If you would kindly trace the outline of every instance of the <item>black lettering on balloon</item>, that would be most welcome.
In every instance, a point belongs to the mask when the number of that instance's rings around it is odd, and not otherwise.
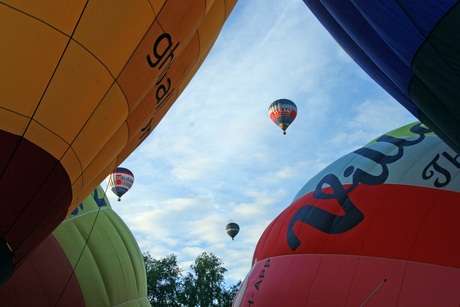
[[[175,55],[174,53],[180,42],[174,45],[171,36],[167,33],[162,33],[156,40],[153,45],[153,58],[149,53],[146,57],[148,64],[151,68],[157,68],[161,71],[155,84],[155,88],[156,106],[154,116],[159,110],[171,98],[175,88],[171,89],[171,78],[166,78],[165,82],[163,82],[169,69],[175,60]],[[149,124],[140,130],[145,133],[143,133],[140,138],[141,142],[149,135],[152,129],[151,124],[153,118],[151,118]]]
[[[457,156],[453,157],[446,152],[444,152],[442,153],[445,158],[455,166],[455,167],[460,168],[460,164],[457,160],[460,155],[455,155]]]
[[[437,161],[441,158],[440,154],[436,154],[432,161],[425,167],[422,173],[422,177],[424,180],[428,180],[436,175],[434,183],[434,187],[441,188],[445,186],[451,182],[452,176],[448,169],[440,165]],[[442,155],[445,159],[458,169],[460,169],[460,164],[457,159],[458,159],[460,155],[453,157],[447,152],[443,152]],[[444,180],[440,181],[440,175],[444,177]]]
[[[168,94],[169,91],[171,86],[171,81],[169,77],[166,81],[167,81],[167,88],[165,84],[161,84],[161,85],[157,87],[156,93],[156,97],[157,101],[156,100],[157,105],[156,110],[160,109],[169,99],[172,95],[175,88]]]
[[[147,55],[147,61],[150,66],[150,67],[154,68],[164,59],[163,63],[159,66],[160,70],[169,58],[169,62],[165,69],[166,71],[170,66],[174,58],[174,53],[173,53],[179,44],[179,43],[176,44],[172,50],[171,49],[172,45],[173,45],[171,37],[168,33],[162,33],[157,39],[154,44],[153,49],[153,53],[156,59],[155,63],[152,60],[150,56],[151,55]],[[160,51],[158,49],[159,44],[164,40],[166,40],[167,44],[167,46],[164,50]],[[168,52],[169,51],[170,51],[169,55],[165,58],[164,57]]]
[[[345,213],[343,216],[336,215],[320,208],[311,205],[307,205],[299,209],[295,214],[289,223],[287,235],[287,241],[290,248],[295,251],[300,246],[301,242],[295,234],[293,229],[296,222],[299,221],[303,222],[320,231],[331,234],[337,234],[342,233],[351,229],[360,223],[364,218],[364,214],[353,204],[339,180],[334,174],[328,174],[319,182],[313,195],[313,197],[320,199],[330,199],[335,198],[343,209]],[[325,183],[329,184],[333,190],[333,194],[322,193],[322,187]]]
[[[397,147],[397,152],[392,155],[386,155],[378,151],[365,147],[359,149],[354,152],[380,165],[381,169],[380,174],[373,175],[361,169],[350,165],[344,172],[344,177],[352,176],[352,183],[348,189],[345,189],[337,176],[333,174],[326,174],[320,181],[313,192],[312,196],[318,200],[325,199],[335,199],[343,209],[345,215],[337,215],[317,207],[310,205],[306,205],[300,208],[293,216],[288,226],[287,233],[287,242],[291,250],[295,251],[301,244],[300,240],[294,232],[294,225],[299,221],[304,223],[320,231],[330,234],[339,234],[350,230],[358,225],[364,219],[364,215],[353,203],[348,194],[353,190],[361,183],[367,185],[376,185],[383,184],[387,179],[389,175],[388,165],[397,161],[403,157],[404,153],[404,147],[412,146],[423,141],[426,134],[431,132],[431,130],[423,127],[420,123],[410,128],[411,132],[418,134],[418,138],[414,140],[397,138],[386,135],[380,137],[375,141],[389,143]],[[324,185],[330,186],[333,193],[327,193],[322,190]]]
[[[143,139],[150,134],[151,130],[151,123],[153,119],[153,116],[145,127],[141,129],[141,132],[144,132],[139,139],[141,140]]]
[[[265,276],[264,277],[265,273],[265,269],[263,269],[259,275],[259,278],[264,278]]]
[[[260,289],[262,282],[265,277],[266,272],[267,272],[265,268],[269,268],[270,266],[270,259],[267,259],[264,265],[264,270],[263,268],[258,277],[261,280],[259,280],[254,284],[254,288],[257,289],[253,292],[251,297],[253,298],[256,292]],[[248,300],[249,305],[250,307],[253,303],[254,305],[254,301],[250,300]]]
[[[442,174],[445,178],[445,179],[442,183],[439,179],[439,177],[437,177],[434,183],[434,187],[441,188],[447,185],[451,180],[451,176],[448,170],[440,166],[437,162],[439,160],[440,156],[438,153],[434,158],[425,168],[422,173],[422,179],[427,180],[434,176],[435,172],[429,169],[432,167],[438,174]]]
[[[175,58],[174,52],[180,43],[178,43],[171,49],[173,45],[171,37],[168,33],[164,33],[158,37],[154,44],[153,49],[153,53],[156,59],[154,63],[149,55],[147,55],[147,61],[150,67],[155,68],[161,61],[161,63],[158,67],[160,70],[167,61],[168,63],[161,72],[157,80],[156,85],[160,83],[165,76],[168,70],[174,62],[174,56]],[[163,50],[159,52],[158,46],[164,39],[167,43],[167,47]],[[168,52],[170,53],[166,56]]]

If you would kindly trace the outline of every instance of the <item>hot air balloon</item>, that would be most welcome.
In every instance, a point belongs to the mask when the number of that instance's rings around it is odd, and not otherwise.
[[[129,170],[125,168],[119,167],[110,174],[107,179],[108,186],[114,194],[118,196],[118,201],[120,201],[122,196],[130,189],[134,182],[134,177],[133,173]]]
[[[229,236],[234,240],[234,238],[239,232],[240,228],[238,224],[231,222],[233,223],[229,223],[226,227],[226,231]]]
[[[460,115],[458,103],[460,96],[458,89],[460,85],[460,61],[458,55],[460,51],[460,20],[459,15],[460,7],[457,0],[400,1],[390,0],[364,0],[360,1],[348,0],[303,0],[308,7],[339,44],[356,62],[363,70],[410,112],[429,127],[460,155]]]
[[[154,129],[189,82],[206,57],[237,0],[202,1],[196,0],[170,1],[166,0],[104,1],[62,1],[17,2],[8,0],[0,2],[0,11],[2,46],[0,50],[0,139],[2,146],[0,157],[0,186],[2,197],[0,214],[0,285],[6,280],[15,266],[20,265],[34,247],[38,245],[119,165],[137,148]]]
[[[127,227],[117,214],[111,209],[110,204],[100,185],[95,191],[82,202],[72,213],[23,263],[0,289],[0,300],[4,306],[48,306],[53,307],[66,306],[150,306],[147,296],[146,273],[142,255],[133,236]]]
[[[297,108],[295,104],[291,101],[287,99],[280,99],[275,101],[270,105],[269,110],[269,115],[272,121],[283,130],[283,134],[286,135],[286,130],[295,119],[297,114]]]
[[[458,306],[460,302],[460,229],[457,224],[460,217],[460,167],[457,154],[428,128],[418,122],[395,130],[376,139],[365,146],[337,160],[314,177],[298,192],[290,206],[269,225],[259,240],[254,253],[252,267],[240,289],[233,306],[363,306],[429,306]]]

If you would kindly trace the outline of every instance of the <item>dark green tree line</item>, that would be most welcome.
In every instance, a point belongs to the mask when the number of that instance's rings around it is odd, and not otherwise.
[[[223,267],[223,262],[216,256],[212,253],[205,252],[198,256],[188,272],[180,268],[177,263],[177,256],[173,254],[167,256],[159,260],[155,259],[147,252],[143,254],[147,272],[148,296],[150,303],[155,307],[171,306],[174,307],[210,307],[214,306],[225,307],[230,307],[242,281],[228,288],[225,286],[224,273],[228,271]]]

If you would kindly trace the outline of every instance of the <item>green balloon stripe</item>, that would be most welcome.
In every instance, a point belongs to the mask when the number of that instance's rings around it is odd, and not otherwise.
[[[75,274],[78,280],[87,306],[150,306],[147,297],[146,273],[142,255],[133,235],[121,218],[112,210],[102,188],[98,186],[96,194],[94,192],[82,203],[77,214],[67,218],[53,233],[66,254],[71,264],[75,268]],[[94,196],[100,201],[103,197],[106,204],[99,209]]]

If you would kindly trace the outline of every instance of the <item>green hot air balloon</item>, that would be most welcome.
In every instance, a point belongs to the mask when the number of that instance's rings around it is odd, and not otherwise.
[[[107,306],[146,307],[150,306],[147,296],[146,270],[141,252],[132,234],[126,225],[112,209],[100,185],[56,229],[17,269],[8,281],[0,289],[1,306],[41,306],[46,307],[75,306]]]

